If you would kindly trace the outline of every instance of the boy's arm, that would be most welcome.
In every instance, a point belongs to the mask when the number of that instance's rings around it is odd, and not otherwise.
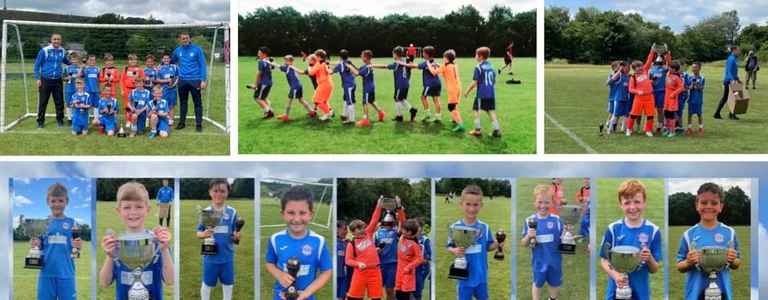
[[[353,256],[354,256],[354,252],[353,247],[354,240],[348,243],[345,252],[345,262],[344,262],[347,266],[354,267],[358,267],[359,263]]]
[[[388,69],[388,66],[387,65],[379,64],[372,64],[368,66],[371,68],[377,68],[384,69]]]
[[[265,265],[268,272],[285,288],[291,285],[295,280],[295,279],[291,277],[288,273],[284,272],[273,263],[268,262]]]
[[[318,269],[320,273],[316,279],[308,286],[304,290],[300,295],[299,299],[305,299],[311,296],[321,288],[327,284],[331,277],[333,272],[333,264],[331,256],[326,246],[324,246],[319,250],[321,251]]]
[[[434,76],[438,76],[441,72],[440,68],[441,67],[430,64],[427,64],[427,67],[430,73]]]
[[[175,276],[173,260],[170,250],[167,248],[162,251],[162,259],[163,271],[162,269],[163,280],[166,285],[174,285],[175,280]]]
[[[372,236],[376,229],[380,219],[381,215],[381,199],[380,197],[378,201],[377,199],[377,204],[369,222],[365,230],[367,236]]]
[[[416,258],[410,263],[406,266],[406,272],[410,271],[415,269],[425,261],[424,259],[424,255],[422,252],[421,248],[417,243],[413,248],[415,253],[414,257]]]
[[[631,94],[642,95],[639,90],[636,89],[636,80],[634,76],[631,76],[629,79],[629,85],[628,90]]]
[[[350,63],[346,64],[346,65],[350,72],[356,76],[360,73],[358,68],[352,64]]]
[[[494,236],[490,229],[491,228],[486,228],[487,240],[488,244],[489,242],[488,250],[489,252],[497,249],[499,245],[500,244],[496,241]]]
[[[107,288],[111,285],[113,281],[114,263],[111,257],[107,256],[102,267],[99,272],[99,286],[102,288]]]
[[[649,52],[645,62],[642,68],[642,71],[643,69],[646,73],[649,70],[653,63],[654,55],[654,49],[653,45],[649,51]]]
[[[469,94],[470,93],[475,89],[478,83],[477,81],[473,81],[468,87],[466,92],[464,94],[465,99]]]

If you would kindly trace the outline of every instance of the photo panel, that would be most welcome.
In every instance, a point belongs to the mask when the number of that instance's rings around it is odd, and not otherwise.
[[[516,178],[516,222],[512,242],[518,249],[516,268],[517,279],[516,283],[517,299],[533,299],[534,292],[539,294],[540,299],[547,299],[551,296],[558,299],[589,299],[590,295],[589,285],[583,283],[590,279],[584,275],[590,273],[591,244],[590,239],[590,197],[592,193],[590,178],[576,177],[572,178]]]
[[[77,299],[92,299],[92,292],[95,287],[93,257],[94,246],[93,219],[94,189],[93,180],[86,178],[67,177],[69,178],[14,178],[10,180],[11,192],[12,236],[13,242],[9,249],[13,254],[12,277],[13,298],[18,299],[47,299],[59,297],[73,297]]]
[[[297,296],[305,292],[312,295],[317,299],[331,299],[333,292],[333,248],[334,220],[335,184],[333,178],[263,178],[259,183],[260,244],[259,255],[260,263],[258,267],[260,274],[260,299],[279,299],[280,297]],[[293,284],[286,286],[282,285],[277,278],[281,274],[287,274],[296,279]]]
[[[98,178],[96,182],[96,210],[97,274],[92,275],[99,281],[96,298],[101,299],[115,298],[126,299],[134,283],[138,281],[152,298],[174,299],[175,291],[178,281],[178,261],[175,254],[176,248],[177,231],[174,221],[177,216],[173,211],[176,204],[175,180],[171,178]],[[135,277],[135,270],[142,270],[140,278]]]
[[[181,299],[201,299],[201,293],[208,293],[211,299],[221,299],[224,293],[232,293],[232,299],[249,299],[254,297],[256,288],[254,284],[255,257],[254,250],[255,226],[252,222],[254,218],[255,187],[253,178],[181,178],[179,187],[180,201],[180,258],[181,262],[180,269]]]
[[[434,222],[436,235],[435,249],[434,253],[436,269],[434,276],[436,299],[453,299],[459,297],[457,293],[466,297],[471,294],[488,295],[488,299],[507,299],[511,297],[511,263],[507,260],[516,259],[505,254],[516,242],[511,240],[513,227],[511,223],[512,209],[511,180],[504,178],[435,178],[435,189],[434,198],[437,218]]]
[[[417,299],[430,299],[436,297],[433,282],[433,262],[437,245],[434,241],[432,202],[432,181],[428,178],[339,178],[338,182],[337,253],[337,286],[335,299],[344,299],[345,295],[350,297],[367,299],[376,298],[394,300],[396,289],[406,297]]]

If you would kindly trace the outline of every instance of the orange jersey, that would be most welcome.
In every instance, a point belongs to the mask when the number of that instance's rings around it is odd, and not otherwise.
[[[365,229],[365,238],[354,238],[352,242],[349,243],[345,252],[345,263],[349,266],[353,267],[359,270],[358,265],[359,263],[363,263],[366,265],[366,269],[376,267],[380,264],[378,253],[373,236],[375,232],[381,216],[381,207],[377,204],[370,221]]]
[[[550,189],[552,193],[552,202],[549,209],[550,214],[559,215],[559,211],[563,197],[563,194],[562,187],[558,185],[552,184]]]
[[[682,79],[678,73],[669,72],[667,75],[665,85],[665,94],[664,109],[668,111],[679,111],[679,104],[678,100],[679,94],[683,92],[685,87]]]
[[[421,247],[418,242],[410,239],[401,238],[398,244],[397,259],[396,285],[395,289],[399,291],[408,292],[415,291],[416,287],[416,268],[424,261]]]
[[[124,89],[130,89],[130,90],[134,89],[136,85],[136,81],[137,81],[139,77],[144,77],[144,72],[142,67],[136,66],[127,66],[123,68],[121,76],[122,81],[122,85]],[[144,83],[139,83],[142,84]]]
[[[457,68],[455,64],[443,64],[440,69],[440,71],[443,75],[448,96],[448,103],[458,103],[460,98],[461,89],[458,74]]]
[[[121,76],[119,70],[113,66],[114,67],[104,67],[99,74],[99,81],[104,85],[111,85],[111,96],[115,98],[118,86],[121,81]]]
[[[329,75],[327,65],[324,63],[318,63],[309,70],[309,75],[314,76],[317,82],[317,88],[315,89],[315,93],[313,97],[314,102],[318,104],[321,109],[324,113],[328,113],[331,109],[327,107],[327,103],[330,99],[332,94],[333,88],[333,84]]]

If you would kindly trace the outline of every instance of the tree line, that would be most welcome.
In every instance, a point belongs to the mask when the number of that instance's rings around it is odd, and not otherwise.
[[[431,206],[431,181],[427,179],[413,182],[408,179],[400,178],[392,179],[339,179],[337,189],[338,219],[349,222],[354,219],[358,219],[368,222],[376,206],[377,201],[381,195],[389,198],[400,197],[408,218],[420,218],[426,224],[430,224],[431,220],[430,212]]]
[[[718,218],[719,221],[731,226],[749,226],[751,218],[751,209],[750,211],[751,199],[739,186],[734,186],[724,191],[724,208]],[[669,225],[674,226],[691,226],[698,223],[700,219],[699,215],[695,208],[696,200],[696,195],[688,192],[679,192],[669,196],[670,217]]]
[[[134,181],[143,184],[147,190],[151,200],[155,200],[158,192],[162,185],[162,179],[158,178],[108,178],[97,180],[97,201],[116,201],[116,196],[118,188],[123,184],[127,182]],[[208,192],[208,185],[212,178],[181,178],[179,191],[180,195],[180,199],[186,199],[205,200],[210,199]],[[250,178],[235,179],[231,186],[231,190],[229,194],[229,199],[239,198],[254,199],[254,181],[251,177]],[[169,187],[174,188],[174,179],[168,177],[169,183]]]
[[[536,56],[536,10],[515,13],[508,7],[495,5],[484,18],[474,6],[466,5],[444,16],[410,16],[403,14],[393,14],[380,18],[356,15],[339,17],[327,11],[313,11],[307,14],[302,14],[290,6],[277,8],[267,7],[239,16],[239,53],[243,56],[255,56],[259,47],[266,46],[272,50],[273,55],[296,54],[322,49],[334,54],[341,49],[347,49],[356,56],[363,50],[371,49],[376,57],[389,57],[394,46],[406,46],[412,43],[418,47],[430,45],[435,46],[439,52],[452,48],[456,50],[458,56],[473,56],[475,48],[486,45],[492,49],[492,56],[503,56],[504,50],[510,42],[514,42],[516,56]]]

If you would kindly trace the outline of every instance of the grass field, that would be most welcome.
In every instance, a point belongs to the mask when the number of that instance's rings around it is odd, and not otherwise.
[[[420,123],[425,114],[419,113],[416,123],[405,122],[401,124],[391,121],[394,116],[393,77],[390,70],[376,69],[376,102],[388,113],[384,123],[372,122],[372,128],[355,128],[342,125],[338,118],[328,123],[322,123],[314,119],[308,119],[302,106],[294,102],[291,111],[292,122],[286,124],[278,120],[261,120],[263,112],[253,99],[253,90],[245,88],[245,84],[253,84],[256,74],[256,57],[240,57],[239,62],[239,153],[248,154],[313,154],[317,153],[328,154],[499,154],[535,154],[535,138],[536,134],[535,109],[536,105],[535,58],[516,59],[514,65],[515,79],[522,80],[521,85],[510,85],[503,83],[512,77],[506,74],[497,77],[496,96],[497,111],[503,135],[501,139],[486,137],[478,138],[451,132],[452,127],[448,111],[445,87],[442,96],[442,124]],[[288,87],[284,74],[275,68],[273,72],[274,83],[269,98],[277,114],[283,114],[287,103]],[[422,87],[421,71],[413,70],[408,100],[415,108],[422,109],[420,98]],[[469,58],[460,58],[458,62],[463,90],[470,84],[476,60]],[[339,115],[342,110],[342,94],[339,76],[334,74],[333,79],[335,87],[330,103]],[[473,120],[471,110],[473,96],[461,100],[460,109],[466,127],[472,129]],[[305,99],[311,101],[313,89],[308,76],[301,76]],[[362,86],[358,79],[356,116],[362,119]],[[484,114],[481,118],[485,134],[490,133],[491,123]],[[502,58],[492,58],[492,64],[497,68],[503,66]],[[378,58],[373,63],[382,64],[393,62],[391,58]],[[306,68],[305,62],[297,61],[296,67]],[[360,59],[356,58],[352,62],[358,67],[361,63]]]
[[[96,220],[97,266],[97,274],[93,275],[98,277],[98,273],[105,261],[106,255],[101,247],[101,241],[107,229],[111,229],[118,235],[124,231],[124,226],[122,221],[117,214],[115,210],[116,202],[110,201],[96,201],[97,219]],[[150,230],[158,226],[157,209],[153,202],[149,215],[145,219],[145,228]],[[97,288],[97,299],[107,299],[114,298],[115,292],[115,288],[114,283],[107,288]],[[173,285],[166,284],[164,287],[164,299],[173,299]],[[169,229],[173,235],[174,230],[172,226]],[[175,249],[171,249],[172,254]],[[179,237],[172,236],[174,239]]]
[[[25,241],[14,242],[13,269],[13,291],[14,299],[36,299],[37,295],[37,287],[39,271],[31,269],[24,269],[24,259],[30,248],[29,242]],[[75,269],[76,283],[77,299],[91,299],[91,261],[92,255],[90,242],[83,241],[80,258],[75,260]]]
[[[623,213],[620,208],[616,197],[618,188],[625,179],[613,178],[615,179],[600,179],[596,182],[599,189],[598,197],[597,222],[597,243],[595,249],[599,249],[603,237],[608,225],[617,220],[623,218]],[[638,179],[647,187],[647,204],[644,214],[644,218],[651,221],[660,228],[659,230],[663,233],[666,227],[666,223],[664,219],[665,200],[664,179]],[[666,268],[665,265],[669,263],[666,259],[660,263],[659,272],[650,275],[651,299],[658,299],[662,298],[664,293],[664,277],[663,273]],[[608,277],[600,266],[600,260],[598,255],[596,269],[597,267],[597,299],[604,299],[608,281]],[[662,240],[662,247],[666,247],[668,241]],[[680,286],[669,285],[675,288]]]
[[[703,114],[705,129],[705,136],[679,136],[671,139],[658,136],[650,138],[638,133],[629,138],[620,133],[602,137],[598,135],[598,124],[605,123],[607,116],[607,98],[608,90],[605,81],[610,70],[608,66],[596,65],[586,65],[546,64],[545,69],[545,109],[546,113],[545,132],[545,153],[588,153],[593,151],[597,153],[644,153],[651,154],[674,153],[766,153],[768,149],[762,141],[768,140],[768,132],[761,130],[766,124],[764,116],[768,109],[768,104],[760,100],[764,98],[768,87],[765,80],[758,81],[757,90],[749,90],[752,97],[748,113],[739,116],[739,121],[727,120],[727,107],[722,112],[726,119],[722,120],[713,119],[713,115],[723,92],[722,80],[724,67],[722,62],[704,64],[702,72],[706,79]],[[687,124],[687,109],[684,124]]]
[[[180,259],[182,263],[180,267],[181,299],[200,299],[200,289],[202,282],[202,258],[200,251],[202,241],[195,236],[198,222],[197,206],[204,207],[210,205],[210,200],[181,200],[180,236],[181,242]],[[254,207],[254,199],[227,199],[227,205],[232,206],[246,222],[242,230],[240,244],[235,246],[235,282],[233,292],[233,299],[248,299],[253,298],[255,291],[253,274],[254,270],[254,245],[255,228],[253,223]],[[212,291],[210,299],[221,299],[223,294],[220,282]]]
[[[264,259],[266,256],[268,241],[272,234],[285,229],[284,225],[279,227],[262,227],[260,236],[261,252],[258,260],[261,265],[261,276],[260,299],[273,299],[273,291],[276,280],[266,269]],[[278,199],[262,197],[260,200],[261,210],[261,223],[265,225],[285,224],[280,213],[280,203]],[[335,239],[333,237],[331,228],[324,228],[319,226],[309,225],[310,229],[326,238],[328,250],[335,254]],[[330,212],[330,205],[315,203],[315,212],[314,223],[325,224],[327,217]],[[317,299],[333,299],[333,277],[328,283],[315,294]]]
[[[456,299],[457,284],[455,280],[448,278],[449,269],[455,257],[444,248],[447,243],[448,226],[463,217],[463,212],[458,206],[457,201],[447,204],[441,200],[437,200],[436,204],[437,210],[437,218],[435,222],[436,238],[433,254],[435,258],[436,268],[435,280],[436,284],[436,299]],[[511,291],[510,283],[511,275],[509,248],[514,243],[509,235],[503,249],[508,253],[504,261],[498,261],[493,258],[494,251],[488,252],[488,277],[489,299],[508,299]],[[485,196],[483,203],[483,207],[479,215],[479,219],[488,224],[493,233],[501,229],[509,233],[512,228],[510,221],[510,216],[512,212],[512,204],[509,197],[494,197],[494,201]],[[436,195],[435,199],[445,199],[445,195]]]
[[[63,128],[56,128],[56,120],[52,117],[47,118],[45,129],[37,129],[35,117],[25,119],[9,131],[0,135],[0,155],[176,155],[229,155],[229,134],[207,122],[203,123],[204,131],[198,134],[194,129],[194,118],[188,120],[186,130],[172,130],[169,138],[149,140],[146,135],[134,138],[118,139],[99,135],[96,128],[90,128],[88,136],[73,136],[69,124]],[[21,70],[21,65],[17,63],[10,63],[7,70],[9,76],[6,82],[6,124],[21,116],[28,110],[34,114],[37,110],[38,91],[32,72],[32,64],[28,62],[26,70]],[[209,84],[212,89],[209,115],[213,119],[225,124],[225,87],[224,79],[225,69],[223,64],[217,62],[214,72],[210,77]],[[20,74],[26,71],[29,97],[29,106],[27,109],[24,100],[24,85]],[[193,103],[190,95],[188,115],[194,117]],[[47,107],[47,113],[55,113],[52,97]],[[123,124],[124,108],[120,107],[120,123]],[[117,97],[122,107],[121,92],[117,91]],[[180,102],[177,102],[176,113],[177,117]],[[207,111],[206,103],[204,99],[204,110]],[[118,66],[123,66],[124,62],[118,62]],[[201,91],[204,98],[206,92]]]
[[[742,262],[740,268],[731,272],[731,276],[733,291],[733,299],[750,299],[750,294],[751,254],[751,247],[750,228],[743,226],[734,227],[739,241],[739,247]],[[670,295],[669,299],[680,299],[684,298],[684,290],[676,287],[685,287],[685,282],[686,274],[678,272],[674,264],[676,264],[676,257],[680,244],[680,240],[683,234],[689,227],[687,226],[670,226],[669,233],[670,242],[668,247],[670,255]]]
[[[533,207],[533,191],[535,186],[539,184],[551,185],[551,178],[517,178],[517,203],[516,210],[518,224],[514,224],[515,237],[512,241],[514,246],[518,247],[517,266],[517,299],[531,299],[532,276],[531,261],[531,251],[527,245],[520,245],[521,235],[523,228],[528,228],[525,224],[525,219],[536,211]],[[562,265],[563,275],[563,283],[561,287],[559,299],[569,299],[580,300],[589,298],[589,285],[581,282],[585,278],[584,274],[589,274],[589,267],[590,259],[586,243],[578,243],[576,255],[563,255]],[[565,197],[570,202],[574,201],[575,194],[581,187],[583,183],[583,178],[564,178],[562,184]],[[548,294],[546,285],[542,290],[541,299],[547,299]],[[575,230],[578,235],[579,225],[575,225]]]

